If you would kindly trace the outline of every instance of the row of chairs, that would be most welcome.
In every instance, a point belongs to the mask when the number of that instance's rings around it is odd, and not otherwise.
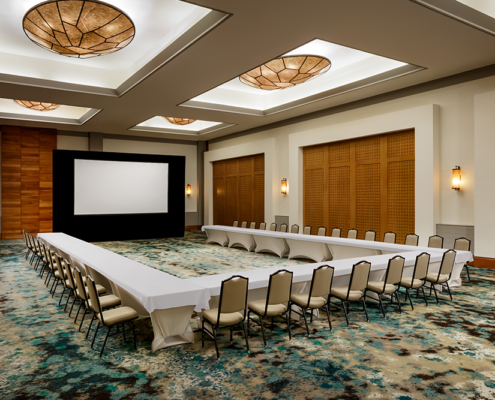
[[[470,251],[471,247],[471,241],[464,237],[455,239],[454,249],[462,251]],[[444,242],[444,238],[438,235],[429,236],[428,247],[433,248],[443,248]],[[419,246],[419,236],[415,234],[406,234],[404,245],[413,246]],[[396,244],[396,233],[389,231],[384,234],[383,242]],[[367,230],[365,234],[364,240],[371,241],[376,241],[376,232],[372,230]],[[358,233],[358,229],[349,229],[347,233],[347,239],[357,239]],[[333,228],[330,237],[341,237],[341,228]],[[322,226],[318,228],[317,235],[320,236],[327,236],[327,228]],[[295,224],[290,227],[290,233],[299,233],[299,226]],[[311,226],[308,225],[303,228],[303,234],[310,235],[312,230]],[[288,225],[284,223],[280,225],[280,232],[288,232]],[[277,231],[277,223],[272,223],[269,228],[270,231]],[[258,228],[262,230],[266,230],[266,223],[262,222]],[[464,267],[470,280],[469,266],[465,263]],[[247,228],[247,221],[242,221],[240,228]],[[256,222],[251,222],[250,229],[256,229]],[[234,221],[233,226],[238,228],[239,224],[238,221]]]
[[[438,272],[429,272],[430,254],[423,252],[417,256],[412,276],[404,278],[403,273],[405,259],[399,255],[389,259],[384,281],[369,281],[371,262],[361,261],[353,266],[348,286],[333,287],[334,268],[324,264],[314,270],[308,293],[291,294],[293,272],[283,269],[270,275],[266,299],[247,302],[249,279],[240,275],[235,275],[222,282],[218,308],[203,312],[202,331],[202,346],[205,346],[205,337],[209,336],[214,340],[217,358],[220,357],[217,340],[217,330],[222,327],[230,327],[230,340],[231,342],[233,329],[237,327],[244,331],[246,346],[249,351],[249,339],[250,321],[260,325],[264,344],[266,348],[264,319],[271,318],[273,327],[273,318],[282,317],[285,321],[289,338],[292,339],[291,326],[291,313],[294,312],[303,318],[308,336],[309,336],[308,313],[312,324],[315,310],[321,309],[325,311],[331,331],[330,307],[335,306],[343,310],[349,327],[349,303],[361,303],[368,322],[369,318],[365,299],[377,300],[385,319],[384,297],[390,298],[390,304],[396,304],[401,314],[402,308],[398,294],[402,288],[406,303],[408,299],[412,309],[414,309],[410,291],[415,290],[418,298],[420,289],[427,307],[428,305],[427,297],[431,297],[433,291],[438,305],[439,301],[436,285],[447,288],[451,301],[452,296],[448,282],[451,277],[456,255],[456,250],[448,250],[443,256]],[[428,282],[430,293],[426,295],[424,288]],[[335,297],[340,303],[330,300]],[[374,294],[376,298],[369,295]]]
[[[105,327],[107,331],[100,353],[100,357],[102,356],[108,337],[121,333],[121,326],[123,335],[126,342],[126,333],[132,330],[134,347],[136,351],[136,340],[134,320],[138,319],[138,314],[133,308],[121,305],[121,299],[113,294],[108,294],[107,288],[95,282],[93,278],[87,274],[85,266],[77,260],[72,258],[59,249],[44,241],[36,238],[23,230],[27,250],[26,257],[35,270],[39,270],[39,275],[42,279],[46,272],[45,283],[53,298],[59,285],[63,287],[58,304],[66,310],[72,298],[72,304],[69,311],[70,318],[74,307],[77,301],[79,305],[74,321],[76,324],[81,310],[82,315],[79,325],[79,331],[81,331],[86,315],[93,314],[86,335],[87,340],[95,320],[97,324],[91,344],[92,349],[94,346],[95,340],[100,327]],[[110,334],[114,327],[118,328],[116,333]],[[126,329],[127,322],[131,325],[131,329]],[[66,294],[66,302],[61,305]]]

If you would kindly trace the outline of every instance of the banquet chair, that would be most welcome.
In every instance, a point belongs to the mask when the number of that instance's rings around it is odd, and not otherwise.
[[[284,305],[290,302],[293,274],[292,272],[282,269],[270,275],[267,293],[267,298],[248,303],[247,331],[249,334],[249,321],[251,320],[261,326],[261,330],[265,348],[266,346],[266,341],[264,329],[263,319],[269,316],[272,320],[272,327],[273,325],[273,318],[277,316],[285,316],[289,338],[291,339],[290,323],[289,314],[288,316],[289,308]],[[251,317],[251,313],[255,314],[258,318],[257,320]]]
[[[398,304],[399,312],[402,313],[400,302],[398,295],[398,289],[399,289],[402,277],[405,259],[400,256],[395,256],[389,260],[384,281],[370,281],[368,282],[365,295],[369,298],[375,299],[367,295],[368,291],[375,293],[378,297],[378,299],[384,319],[386,315],[382,300],[382,296],[386,294],[390,296],[391,302],[396,298]]]
[[[331,237],[341,237],[341,229],[336,227],[337,228],[333,228],[332,231]]]
[[[52,293],[52,297],[54,297],[57,288],[60,282],[61,284],[62,282],[63,290],[59,302],[59,306],[61,302],[63,295],[65,292],[65,290],[70,290],[67,286],[64,270],[62,267],[62,264],[59,257],[57,253],[54,256],[54,260],[55,272],[56,284],[54,288]]]
[[[266,230],[266,224],[265,222],[261,222],[258,229],[261,230]]]
[[[30,255],[32,251],[30,242],[29,242],[27,233],[23,228],[23,233],[25,241],[26,248],[27,250],[25,258],[27,260],[29,255]]]
[[[470,251],[471,243],[469,239],[463,237],[455,239],[454,246],[454,250],[465,251]],[[466,268],[467,276],[468,274],[468,279],[470,280],[469,268],[467,263],[466,262],[462,268]]]
[[[444,238],[438,235],[433,235],[435,236],[430,236],[428,242],[428,247],[435,248],[443,248],[443,244]]]
[[[238,227],[239,226],[239,222],[237,220],[233,222],[233,227]]]
[[[321,226],[321,227],[318,228],[317,235],[320,236],[326,236],[326,227]]]
[[[372,230],[367,230],[365,234],[364,240],[371,241],[375,241],[376,239],[376,232]]]
[[[350,239],[357,239],[358,233],[357,229],[352,228],[354,229],[349,229],[347,234],[347,238]]]
[[[412,277],[402,277],[400,284],[399,291],[402,286],[405,290],[405,300],[409,299],[412,310],[414,310],[412,301],[409,290],[416,290],[416,297],[419,297],[419,290],[421,289],[426,306],[428,306],[427,297],[424,290],[424,286],[426,282],[426,277],[428,273],[428,269],[430,260],[430,253],[423,252],[416,257],[416,259]]]
[[[281,224],[280,228],[280,232],[282,232],[286,233],[288,228],[288,225],[284,223],[282,224]]]
[[[367,312],[365,300],[365,293],[369,279],[369,276],[371,267],[371,263],[366,261],[362,261],[353,265],[350,280],[350,284],[346,286],[332,288],[330,296],[338,298],[341,302],[342,306],[333,302],[330,303],[340,308],[343,308],[348,326],[349,326],[349,318],[348,320],[349,306],[349,302],[361,302],[368,322],[369,318]]]
[[[217,330],[221,327],[230,327],[230,342],[232,342],[232,336],[233,328],[237,326],[244,331],[247,349],[249,352],[248,333],[247,328],[245,323],[247,314],[246,316],[248,288],[249,279],[239,275],[235,275],[230,278],[222,281],[218,308],[203,311],[202,320],[202,346],[204,349],[205,337],[205,333],[214,339],[217,359],[221,357],[218,349],[217,336]],[[211,330],[204,325],[208,324]]]
[[[136,340],[135,327],[133,321],[139,317],[137,312],[133,308],[126,306],[116,308],[107,310],[103,310],[99,296],[98,296],[95,283],[91,276],[86,279],[89,297],[88,304],[91,304],[91,308],[96,315],[98,322],[91,346],[93,349],[94,344],[100,325],[105,327],[107,332],[100,354],[101,359],[108,337],[120,334],[120,328],[115,334],[109,335],[113,327],[122,325],[122,331],[124,338],[124,343],[126,340],[126,332],[131,331],[126,329],[125,324],[130,323],[132,327],[134,350],[136,350]]]
[[[430,291],[429,296],[431,296],[431,291],[434,291],[437,304],[439,304],[439,301],[435,285],[439,285],[447,288],[451,302],[452,300],[452,296],[448,282],[450,280],[456,256],[456,251],[452,249],[447,251],[443,255],[440,267],[438,272],[429,272],[426,277],[426,279],[430,284]]]
[[[270,231],[276,231],[277,227],[277,224],[275,223],[271,223],[270,227],[269,228]]]
[[[241,228],[247,228],[247,221],[243,221],[241,224]]]
[[[405,240],[405,245],[414,246],[418,246],[419,242],[419,236],[415,234],[407,234]]]
[[[298,234],[299,230],[299,226],[296,224],[292,225],[291,228],[290,233]]]
[[[34,238],[33,239],[32,235],[27,232],[26,232],[30,246],[31,252],[31,256],[28,261],[29,261],[31,265],[33,265],[33,261],[37,258],[37,250]]]
[[[248,229],[256,229],[256,222],[251,222],[250,224],[250,228]]]
[[[308,225],[303,228],[303,235],[311,235],[311,233],[312,227]]]
[[[63,291],[59,302],[59,306],[65,294],[65,290],[68,290],[68,296],[64,307],[64,311],[66,311],[69,301],[71,296],[75,296],[75,288],[76,290],[75,284],[71,270],[71,266],[70,262],[65,259],[61,260],[59,255],[57,253],[55,256],[55,262],[59,264],[61,267],[65,280],[64,290]]]
[[[294,294],[290,296],[290,301],[288,305],[289,311],[289,322],[291,318],[291,313],[294,312],[303,317],[305,324],[308,337],[310,335],[306,315],[309,309],[311,312],[311,323],[313,320],[313,310],[323,308],[325,309],[327,316],[330,330],[332,330],[329,308],[330,302],[330,293],[332,289],[332,285],[334,273],[334,268],[327,265],[322,265],[313,271],[313,274],[309,293],[304,293]],[[292,305],[295,305],[301,308],[301,313],[292,309]]]
[[[395,244],[396,240],[396,234],[393,232],[389,231],[384,234],[384,237],[383,242],[386,243],[390,243]]]

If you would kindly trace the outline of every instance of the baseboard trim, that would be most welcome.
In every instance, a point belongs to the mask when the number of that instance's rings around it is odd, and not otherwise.
[[[469,263],[467,264],[478,268],[495,269],[495,258],[480,257],[474,256],[474,261]]]
[[[202,226],[203,225],[192,225],[188,226],[185,226],[185,231],[200,230]]]

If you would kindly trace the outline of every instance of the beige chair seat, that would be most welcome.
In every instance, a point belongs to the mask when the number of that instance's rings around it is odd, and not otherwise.
[[[331,295],[343,300],[347,299],[348,287],[335,287],[337,288],[332,288],[331,293]],[[364,295],[361,291],[350,291],[349,296],[349,300],[353,301],[358,300]]]
[[[437,272],[429,272],[427,275],[426,280],[430,282],[437,282],[438,274]],[[438,283],[442,283],[447,281],[449,279],[449,275],[445,275],[441,274],[438,280]]]
[[[300,293],[302,294],[297,294],[291,295],[291,301],[299,306],[303,307],[307,307],[308,303],[308,299],[309,293]],[[309,308],[319,308],[325,305],[326,301],[323,297],[311,297],[310,303],[309,304]]]
[[[222,313],[220,316],[220,321],[217,325],[218,309],[211,309],[203,312],[203,317],[209,322],[214,325],[225,326],[229,326],[237,324],[243,320],[243,316],[240,312],[228,313]]]
[[[103,296],[99,298],[100,305],[102,309],[107,308],[114,307],[121,304],[121,299],[118,297],[114,295],[106,295],[108,296]],[[92,309],[93,309],[92,305],[91,300],[88,300],[88,306]]]
[[[99,284],[95,284],[96,288],[98,294],[101,294],[106,293],[106,288],[103,286]],[[89,292],[86,286],[86,292],[87,296],[89,296]]]
[[[422,286],[423,285],[423,281],[418,279],[414,279],[414,282],[412,278],[413,277],[403,277],[401,281],[401,286],[409,288],[417,288]]]
[[[54,273],[55,278],[59,279],[63,278],[60,276],[60,274],[58,270],[55,270]]]
[[[372,292],[381,293],[392,293],[396,291],[396,289],[395,285],[390,284],[386,284],[384,290],[384,282],[382,281],[370,281],[369,283],[368,281],[367,289],[374,291]]]
[[[117,323],[134,319],[138,317],[138,313],[130,307],[125,306],[119,308],[108,310],[97,314],[97,317],[100,322],[102,322],[101,315],[103,315],[104,325],[113,325]]]
[[[264,315],[266,306],[266,299],[255,301],[248,303],[248,308],[258,314]],[[268,305],[267,312],[266,316],[271,317],[279,315],[285,312],[287,308],[282,304],[275,304],[273,305]]]

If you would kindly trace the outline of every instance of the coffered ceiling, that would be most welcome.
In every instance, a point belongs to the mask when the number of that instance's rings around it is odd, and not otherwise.
[[[126,47],[116,53],[90,59],[73,59],[51,53],[33,44],[22,31],[22,17],[38,0],[0,0],[0,124],[46,127],[69,131],[145,136],[195,141],[211,139],[449,76],[495,64],[495,22],[491,8],[483,7],[483,0],[308,0],[304,1],[280,0],[263,1],[201,0],[190,2],[174,0],[106,0],[128,14],[136,27],[136,38]],[[238,76],[281,55],[302,53],[329,57],[333,67],[321,77],[292,88],[267,92],[246,86],[237,80]],[[14,103],[12,99],[39,101],[62,104],[53,114],[28,110]],[[196,119],[195,123],[180,127],[168,123],[162,116]]]

